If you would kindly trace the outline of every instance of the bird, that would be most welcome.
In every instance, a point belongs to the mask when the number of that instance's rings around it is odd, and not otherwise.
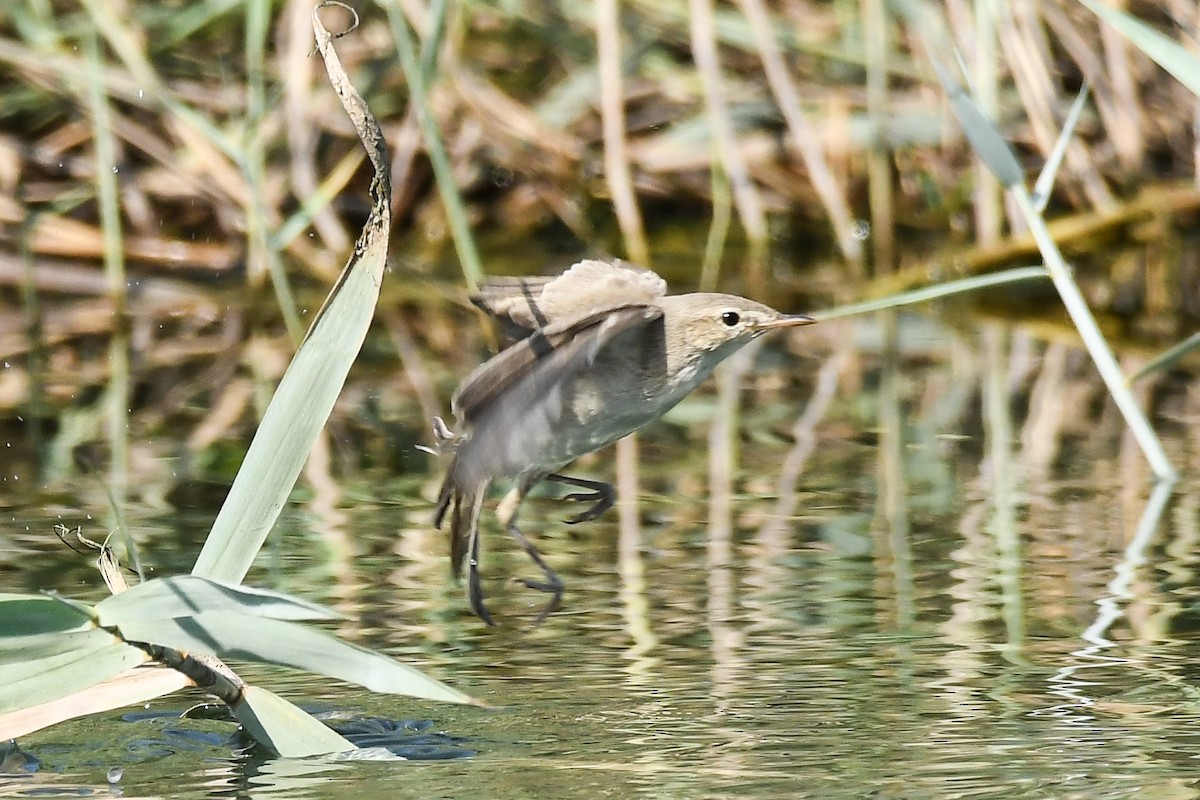
[[[692,391],[725,359],[758,337],[775,330],[811,324],[816,320],[803,314],[785,314],[763,304],[736,295],[704,292],[668,295],[666,281],[652,271],[623,262],[586,259],[551,277],[494,278],[481,285],[470,301],[498,321],[513,343],[469,373],[452,395],[451,407],[460,428],[454,435],[440,418],[434,420],[435,436],[454,453],[438,494],[434,523],[439,530],[449,514],[450,569],[458,581],[466,568],[469,609],[488,625],[495,623],[485,604],[480,569],[480,517],[491,484],[502,479],[513,485],[496,507],[496,518],[542,572],[543,580],[524,579],[526,586],[552,595],[537,621],[561,606],[564,584],[516,523],[522,501],[534,486],[546,479],[580,489],[564,499],[590,504],[566,522],[573,524],[597,518],[615,504],[615,492],[611,484],[564,475],[558,471],[581,456],[600,449],[658,419]]]

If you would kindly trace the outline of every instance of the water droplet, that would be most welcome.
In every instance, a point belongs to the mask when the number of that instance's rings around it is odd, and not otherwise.
[[[112,172],[113,174],[117,174],[119,172],[119,168],[117,166],[113,166],[112,168]]]
[[[120,767],[111,767],[107,772],[107,779],[108,783],[113,784],[119,783],[123,777],[123,769]]]
[[[144,97],[144,90],[139,88],[138,93],[138,97],[140,98]]]
[[[865,220],[859,219],[853,221],[851,231],[852,236],[860,241],[869,238],[871,231],[870,223]]]
[[[497,187],[504,188],[512,184],[514,176],[512,171],[503,167],[497,167],[492,170],[492,180]]]

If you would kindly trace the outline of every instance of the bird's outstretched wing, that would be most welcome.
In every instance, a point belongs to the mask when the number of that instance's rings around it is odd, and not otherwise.
[[[519,403],[529,395],[557,388],[566,377],[576,374],[591,364],[600,350],[622,333],[648,324],[662,317],[662,308],[656,305],[625,305],[620,307],[601,310],[579,317],[562,320],[534,330],[531,334],[478,367],[463,380],[452,397],[452,410],[470,428],[499,401],[508,404]],[[519,391],[521,384],[528,388]]]
[[[596,260],[585,260],[577,263],[557,277],[494,278],[483,284],[471,299],[474,304],[500,321],[512,338],[521,338],[537,330],[583,318],[595,313],[606,312],[626,306],[650,305],[666,294],[666,282],[653,272],[618,261],[614,263]]]

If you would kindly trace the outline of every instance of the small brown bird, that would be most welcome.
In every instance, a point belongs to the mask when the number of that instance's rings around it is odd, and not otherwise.
[[[483,286],[471,301],[498,320],[517,341],[468,375],[453,394],[452,406],[460,425],[452,463],[441,487],[435,519],[438,529],[450,511],[450,556],[456,579],[468,563],[468,596],[471,610],[490,625],[494,623],[484,603],[479,570],[479,520],[487,490],[494,479],[511,479],[515,484],[496,509],[497,518],[543,572],[545,581],[524,580],[526,586],[553,594],[542,616],[559,607],[564,584],[516,525],[517,512],[526,494],[543,479],[584,489],[566,498],[592,504],[566,522],[576,523],[597,517],[613,505],[616,493],[609,484],[561,475],[557,471],[579,457],[599,449],[659,418],[702,382],[722,360],[770,330],[813,323],[809,316],[782,314],[762,304],[729,294],[701,293],[666,296],[666,282],[655,273],[623,264],[585,259],[553,278],[496,279]],[[435,422],[441,438],[452,437],[439,419]]]

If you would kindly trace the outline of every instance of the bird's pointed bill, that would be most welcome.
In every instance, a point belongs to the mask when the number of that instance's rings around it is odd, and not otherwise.
[[[809,316],[801,314],[793,314],[791,315],[783,315],[776,319],[762,323],[758,326],[764,329],[770,329],[801,326],[805,325],[814,324],[817,320]]]

